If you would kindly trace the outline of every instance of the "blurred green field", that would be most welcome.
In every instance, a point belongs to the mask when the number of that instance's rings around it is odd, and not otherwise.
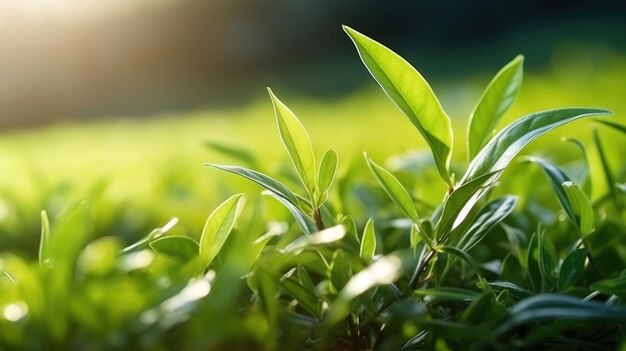
[[[261,188],[230,175],[203,166],[204,162],[236,163],[242,162],[207,147],[207,141],[246,149],[255,156],[260,168],[270,174],[285,173],[287,157],[278,137],[270,99],[260,91],[258,98],[247,105],[218,110],[165,114],[143,119],[112,118],[93,122],[66,122],[39,129],[7,132],[0,136],[0,164],[4,171],[0,177],[0,248],[35,257],[40,225],[39,212],[45,208],[53,222],[81,200],[93,203],[95,236],[116,235],[126,242],[134,240],[174,217],[181,218],[176,232],[198,235],[206,217],[217,203],[233,193],[244,191],[256,198]],[[351,166],[364,167],[362,154],[365,150],[375,160],[383,162],[390,156],[423,149],[424,141],[399,111],[373,83],[349,95],[330,99],[316,99],[294,96],[287,91],[274,90],[276,94],[293,109],[309,131],[316,153],[332,147],[339,153],[340,173],[346,173]],[[520,96],[502,124],[533,111],[566,106],[591,106],[612,109],[615,121],[623,121],[626,115],[626,57],[613,53],[600,57],[561,57],[552,65],[526,73]],[[452,120],[456,139],[453,167],[465,163],[464,133],[466,120],[475,102],[497,67],[491,72],[483,72],[444,81],[429,80]],[[561,129],[536,142],[551,151],[549,156],[565,163],[579,155],[578,150],[569,144],[559,142],[560,135],[574,136],[590,146],[592,128],[598,127],[612,163],[616,168],[626,146],[626,137],[586,120]],[[414,190],[417,197],[436,204],[445,189],[433,176],[433,184],[418,184]],[[603,179],[592,174],[594,197],[600,196],[607,189]],[[625,169],[613,169],[619,180],[624,180]],[[591,161],[597,165],[597,157],[589,146]],[[278,217],[284,212],[276,208]],[[532,144],[525,153],[532,153]]]

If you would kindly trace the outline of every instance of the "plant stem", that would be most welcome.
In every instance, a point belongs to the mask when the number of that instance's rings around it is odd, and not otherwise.
[[[428,265],[430,261],[434,258],[436,252],[434,250],[430,250],[418,264],[414,272],[414,273],[409,282],[409,286],[413,289],[416,289],[419,281],[419,279]]]
[[[316,208],[313,213],[313,218],[316,226],[319,231],[323,230],[325,229],[325,225],[324,223],[321,215],[320,208]]]

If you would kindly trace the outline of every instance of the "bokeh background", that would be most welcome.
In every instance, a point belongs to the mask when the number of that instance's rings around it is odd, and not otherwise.
[[[243,163],[242,152],[254,166],[283,179],[290,176],[265,89],[267,85],[297,113],[309,131],[317,153],[331,147],[338,150],[343,174],[362,163],[363,150],[382,161],[415,149],[420,158],[424,141],[375,85],[340,26],[345,23],[389,46],[410,61],[431,84],[455,124],[456,147],[454,161],[459,171],[465,166],[464,129],[472,107],[493,74],[516,55],[524,53],[526,74],[522,91],[507,121],[539,109],[567,106],[597,106],[613,110],[618,121],[626,119],[626,1],[402,1],[349,0],[339,1],[166,0],[98,1],[56,0],[3,0],[0,7],[0,246],[29,256],[36,253],[40,209],[47,209],[53,222],[80,200],[93,202],[95,235],[117,235],[130,242],[174,217],[182,218],[177,231],[197,234],[213,206],[232,192],[259,193],[255,186],[202,166],[206,162]],[[542,142],[564,161],[576,149],[558,145],[558,132]],[[582,122],[561,133],[589,141],[593,122]],[[625,150],[624,138],[611,131],[601,130],[610,150]],[[609,153],[617,165],[619,152]]]

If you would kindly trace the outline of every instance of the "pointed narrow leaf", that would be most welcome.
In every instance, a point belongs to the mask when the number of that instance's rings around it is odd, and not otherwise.
[[[298,206],[299,202],[297,196],[287,188],[287,187],[277,180],[260,172],[242,167],[229,165],[213,164],[205,164],[205,165],[236,174],[256,183],[275,194],[282,197],[295,206]]]
[[[269,87],[268,91],[272,100],[280,135],[298,174],[303,184],[308,191],[312,195],[317,183],[316,178],[316,169],[314,155],[309,137],[304,127],[292,111],[275,96]]]
[[[346,284],[350,279],[352,275],[350,265],[343,250],[337,249],[333,255],[332,261],[330,267],[330,274],[329,278],[332,285],[336,292],[340,291]]]
[[[318,206],[324,203],[328,196],[328,192],[331,186],[336,174],[338,157],[336,152],[331,149],[326,152],[323,157],[321,162],[318,177],[318,187],[319,195]]]
[[[604,120],[597,119],[596,121],[600,123],[610,127],[616,130],[626,134],[626,125],[620,124],[612,121]]]
[[[605,294],[626,294],[626,276],[621,276],[621,277],[599,281],[591,285],[592,289],[599,291]]]
[[[585,262],[587,253],[586,249],[581,248],[573,251],[568,254],[562,263],[557,284],[558,288],[560,291],[564,290],[574,284],[583,275]]]
[[[528,161],[532,162],[540,166],[548,178],[557,197],[569,219],[576,225],[578,225],[572,206],[568,198],[562,185],[565,182],[571,181],[568,175],[555,164],[547,160],[536,157],[529,157]]]
[[[50,249],[48,253],[49,257],[55,264],[63,262],[73,266],[81,250],[88,240],[89,232],[89,207],[87,203],[81,202],[73,212],[65,217],[61,226],[51,231],[49,245]]]
[[[419,220],[417,210],[415,209],[414,202],[411,196],[398,179],[389,172],[375,163],[365,155],[366,160],[372,173],[390,198],[402,211],[405,215],[409,217],[412,221],[416,222]]]
[[[594,143],[597,149],[598,155],[600,159],[604,175],[608,188],[609,192],[613,199],[617,199],[617,195],[615,189],[615,185],[614,187],[615,181],[612,172],[609,166],[602,142],[601,142],[599,133],[597,129],[593,129],[593,135]]]
[[[467,252],[482,240],[494,227],[505,219],[514,209],[517,203],[517,197],[515,196],[508,195],[495,200],[486,205],[484,209],[482,209],[477,218],[472,225],[461,238],[456,246],[462,251]]]
[[[539,294],[521,301],[511,308],[507,317],[497,323],[493,332],[495,336],[502,334],[516,326],[529,323],[548,319],[598,321],[603,322],[613,321],[622,322],[626,321],[626,308],[621,306],[609,305],[593,301],[584,301],[572,296],[556,294]]]
[[[579,189],[577,185],[570,181],[566,181],[562,185],[572,209],[576,217],[576,222],[580,230],[582,236],[585,236],[589,234],[593,231],[594,221],[594,211],[591,202],[587,196]]]
[[[156,252],[162,255],[173,258],[181,262],[187,262],[198,256],[199,246],[197,242],[189,237],[177,235],[172,235],[170,236],[164,236],[149,243],[150,247]]]
[[[370,218],[367,222],[365,227],[363,233],[360,246],[360,257],[366,260],[370,260],[375,253],[377,245],[374,224],[372,219]]]
[[[468,125],[468,145],[469,159],[471,160],[490,139],[500,119],[513,103],[517,96],[521,86],[523,73],[523,65],[524,57],[520,54],[500,70],[490,82],[474,109],[470,117]]]
[[[609,110],[590,108],[565,108],[539,112],[528,115],[521,118],[507,126],[488,142],[471,162],[466,173],[460,182],[463,184],[479,176],[490,172],[491,171],[506,168],[513,158],[529,143],[544,134],[556,128],[565,124],[584,117],[606,114],[610,114]]]
[[[447,196],[443,204],[443,209],[435,226],[435,239],[439,238],[455,228],[462,222],[484,193],[492,185],[502,172],[500,171],[494,171],[478,177],[460,186]]]
[[[205,268],[212,262],[219,252],[232,230],[239,215],[243,202],[243,194],[237,194],[224,201],[211,213],[206,222],[201,235],[199,249],[199,255]]]
[[[299,209],[289,201],[283,197],[278,195],[273,192],[269,191],[265,191],[261,194],[271,196],[277,200],[285,206],[293,214],[294,218],[305,234],[311,234],[316,232],[317,228],[315,224],[311,218],[306,214]]]
[[[290,273],[280,279],[280,285],[285,290],[297,301],[300,306],[316,317],[319,317],[321,312],[321,300],[315,295],[313,290],[308,286],[303,285],[297,278],[297,276],[289,275]]]
[[[39,257],[39,264],[42,265],[49,259],[50,231],[50,226],[48,217],[46,211],[42,210],[40,214],[41,218],[41,233],[38,259]]]
[[[444,181],[450,186],[452,186],[449,168],[453,138],[450,119],[446,114],[431,88],[421,74],[405,60],[388,48],[368,37],[344,25],[343,28],[353,42],[365,66],[391,100],[397,105],[424,137],[431,149],[439,172]]]

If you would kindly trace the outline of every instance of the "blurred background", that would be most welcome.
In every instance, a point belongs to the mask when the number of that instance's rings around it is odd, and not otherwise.
[[[276,0],[272,1],[218,0],[1,0],[0,5],[0,197],[0,247],[35,253],[40,209],[47,209],[53,221],[82,199],[93,201],[96,235],[116,234],[130,241],[175,216],[181,217],[180,231],[197,233],[214,204],[235,192],[259,193],[259,188],[202,166],[204,162],[240,163],[242,153],[252,156],[255,166],[282,179],[292,176],[286,169],[286,155],[278,138],[266,89],[267,85],[297,113],[309,131],[317,153],[332,147],[339,151],[341,172],[348,172],[352,164],[362,165],[361,153],[366,150],[379,160],[425,146],[417,133],[379,90],[359,60],[341,25],[348,25],[380,41],[408,59],[430,82],[455,125],[456,146],[454,160],[461,172],[464,166],[464,127],[473,105],[492,76],[517,54],[524,54],[526,74],[519,99],[507,116],[508,121],[535,110],[566,106],[594,106],[612,109],[620,122],[626,113],[626,1],[488,1]],[[580,122],[566,132],[588,142],[591,122]],[[602,129],[613,150],[625,147],[624,138]],[[555,145],[555,153],[566,161],[573,148]]]
[[[402,52],[427,76],[437,80],[493,70],[518,53],[525,53],[527,67],[534,68],[597,59],[624,51],[626,47],[626,2],[622,1],[488,1],[403,1],[359,0],[330,1],[286,0],[263,1],[253,0],[134,0],[130,1],[22,0],[5,0],[0,3],[0,117],[2,127],[27,126],[61,118],[89,118],[113,115],[138,116],[156,113],[239,104],[262,94],[266,85],[285,87],[292,95],[339,97],[370,82],[360,66],[354,62],[354,53],[339,25],[347,24]]]

